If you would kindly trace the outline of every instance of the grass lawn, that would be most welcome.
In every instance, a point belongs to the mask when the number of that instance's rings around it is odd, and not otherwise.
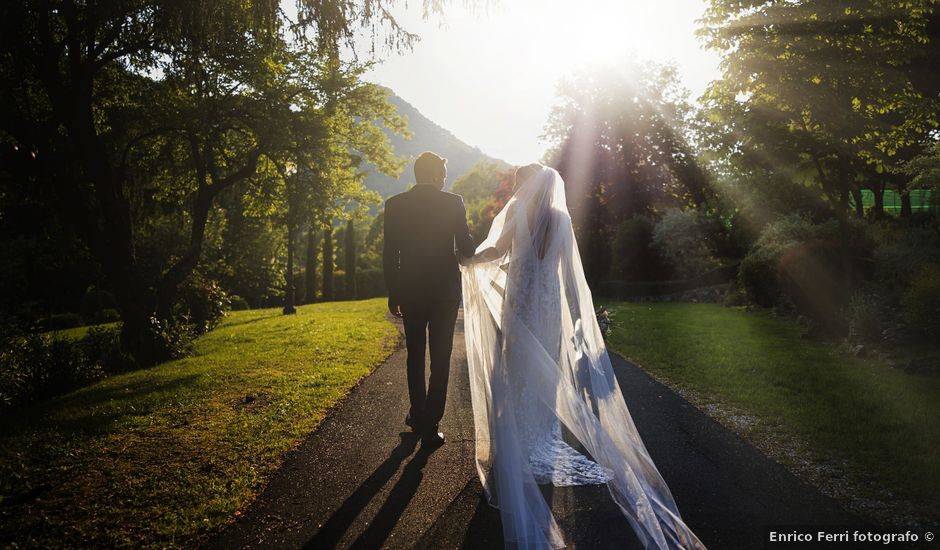
[[[725,404],[754,418],[759,428],[746,435],[763,448],[780,448],[775,458],[786,463],[790,442],[780,436],[792,435],[812,453],[812,462],[834,465],[836,478],[849,468],[854,479],[868,486],[872,493],[893,501],[891,494],[907,503],[905,510],[917,509],[921,520],[938,521],[940,511],[940,376],[910,375],[879,360],[854,358],[833,347],[802,339],[799,324],[763,313],[708,304],[620,304],[611,307],[617,324],[609,340],[610,347],[637,362],[656,377],[705,400]]]
[[[101,324],[81,326],[57,331],[50,331],[50,333],[55,332],[61,338],[72,340],[80,340],[85,337],[92,328],[101,328],[105,329],[116,328],[120,326],[120,322],[113,322]]]
[[[229,521],[247,506],[285,455],[319,424],[326,413],[354,384],[384,360],[399,344],[398,330],[385,319],[385,299],[300,306],[296,316],[282,316],[279,309],[232,312],[217,329],[197,340],[194,356],[113,377],[52,400],[6,414],[0,421],[0,541],[27,546],[189,546]]]

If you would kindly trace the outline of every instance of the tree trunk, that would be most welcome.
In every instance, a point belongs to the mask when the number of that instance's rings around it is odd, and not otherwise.
[[[885,187],[884,183],[879,183],[872,186],[872,190],[874,194],[874,203],[872,209],[873,217],[876,219],[884,219],[884,195]]]
[[[909,192],[905,189],[900,195],[901,201],[901,205],[900,218],[907,218],[911,217],[912,213],[912,207],[911,198]]]
[[[355,242],[354,223],[351,218],[347,223],[345,234],[345,299],[350,300],[354,300],[357,294],[356,281],[356,253]]]
[[[333,301],[333,236],[332,219],[324,230],[323,245],[323,272],[322,297],[323,301]]]
[[[864,209],[863,196],[862,189],[857,186],[853,186],[851,190],[852,195],[854,204],[854,208],[856,216],[861,219],[864,218]]]
[[[295,299],[295,290],[293,272],[293,253],[294,231],[293,225],[290,221],[291,216],[288,214],[287,249],[287,263],[285,276],[286,288],[285,305],[283,309],[283,314],[288,315],[297,313],[294,305]]]
[[[312,303],[316,301],[316,278],[317,264],[318,234],[315,227],[312,223],[307,236],[306,256],[305,261],[306,270],[305,275],[305,303]]]

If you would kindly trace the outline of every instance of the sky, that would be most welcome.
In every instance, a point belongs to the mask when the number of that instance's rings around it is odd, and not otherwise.
[[[463,141],[511,164],[524,164],[541,159],[547,145],[539,139],[556,98],[558,80],[578,69],[599,64],[615,65],[629,58],[676,63],[684,85],[688,88],[694,101],[710,81],[719,77],[717,53],[703,50],[693,33],[705,8],[705,0],[568,0],[505,0],[473,13],[460,2],[450,2],[443,16],[422,17],[421,0],[399,3],[392,13],[406,29],[422,37],[410,52],[384,55],[385,59],[366,74],[364,79],[386,86]]]

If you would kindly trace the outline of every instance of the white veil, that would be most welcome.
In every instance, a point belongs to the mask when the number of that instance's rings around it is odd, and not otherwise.
[[[507,373],[510,369],[524,369],[527,386],[546,404],[597,463],[614,472],[607,488],[646,548],[705,549],[704,545],[683,522],[670,491],[652,461],[636,429],[615,377],[595,314],[591,293],[587,286],[566,203],[563,179],[556,170],[546,167],[525,181],[494,220],[486,240],[478,246],[477,253],[494,246],[501,255],[497,260],[462,266],[466,346],[469,366],[476,435],[476,463],[489,503],[500,509],[506,545],[521,548],[564,547],[561,533],[531,471],[520,437],[517,397],[510,389]],[[536,261],[540,269],[556,270],[560,282],[557,286],[560,320],[548,324],[560,327],[559,349],[546,349],[543,327],[512,294],[521,269],[531,270]]]

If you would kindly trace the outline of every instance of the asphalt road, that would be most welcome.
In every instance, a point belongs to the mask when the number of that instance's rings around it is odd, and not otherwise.
[[[446,411],[441,427],[449,442],[434,450],[423,449],[402,423],[408,406],[404,350],[399,350],[362,382],[286,460],[259,497],[239,519],[204,545],[208,548],[502,548],[499,512],[486,504],[473,463],[473,426],[463,331],[458,320]],[[673,493],[683,519],[710,549],[786,548],[765,543],[767,528],[788,532],[788,526],[865,525],[863,521],[842,510],[837,503],[794,477],[782,467],[620,356],[612,355],[615,371],[638,430],[658,468]],[[604,486],[543,488],[570,548],[640,548],[639,542]],[[802,544],[791,547],[805,549],[818,547]],[[858,548],[841,544],[832,548]]]

